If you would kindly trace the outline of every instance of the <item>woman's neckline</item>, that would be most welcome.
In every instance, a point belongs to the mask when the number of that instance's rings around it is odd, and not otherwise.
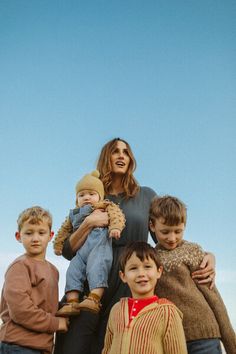
[[[108,196],[115,197],[124,196],[125,194],[124,190],[123,192],[115,193],[109,193]]]

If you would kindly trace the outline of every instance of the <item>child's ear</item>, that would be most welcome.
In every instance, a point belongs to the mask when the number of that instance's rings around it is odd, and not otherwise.
[[[54,231],[51,231],[50,234],[50,241],[52,239],[54,235]]]
[[[21,239],[20,232],[15,232],[15,237],[17,241],[21,242]]]
[[[126,283],[127,282],[125,278],[125,274],[121,271],[119,271],[119,275],[122,281],[122,282]]]
[[[159,278],[158,276],[158,280],[161,276],[163,271],[163,266],[160,266],[158,270]]]
[[[152,232],[155,232],[155,228],[151,220],[149,222],[149,227]]]

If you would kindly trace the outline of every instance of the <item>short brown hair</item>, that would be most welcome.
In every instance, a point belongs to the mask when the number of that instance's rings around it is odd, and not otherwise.
[[[39,224],[40,222],[47,221],[48,223],[49,228],[51,231],[52,223],[52,217],[49,211],[46,210],[39,206],[34,206],[29,208],[28,208],[21,212],[17,220],[18,227],[18,231],[20,231],[23,226],[23,225],[25,222],[29,222],[31,224]]]
[[[126,197],[133,197],[139,191],[139,186],[133,175],[136,168],[136,161],[132,152],[130,145],[124,140],[120,138],[114,138],[106,143],[103,147],[99,156],[97,164],[97,168],[100,173],[100,178],[104,184],[105,194],[109,194],[111,188],[112,182],[112,177],[111,156],[116,148],[118,140],[125,143],[127,147],[127,152],[129,156],[130,160],[129,166],[127,172],[123,178],[123,184],[124,190]]]
[[[136,242],[129,243],[124,249],[121,254],[119,259],[120,269],[123,273],[127,262],[131,257],[134,252],[138,258],[143,262],[146,259],[151,258],[155,263],[157,267],[157,269],[159,269],[161,265],[161,263],[157,255],[157,253],[155,249],[149,244],[145,242],[140,241],[136,241]]]
[[[187,210],[186,206],[182,201],[175,197],[167,195],[166,195],[162,197],[158,196],[154,197],[151,203],[150,210],[150,214],[149,216],[152,223],[155,224],[155,220],[160,218],[164,219],[164,224],[171,226],[180,225],[178,224],[184,223],[184,225],[186,225],[187,217]]]

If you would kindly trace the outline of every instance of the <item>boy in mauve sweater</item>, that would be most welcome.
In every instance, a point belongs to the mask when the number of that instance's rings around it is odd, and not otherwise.
[[[58,304],[58,272],[56,268],[45,259],[46,251],[48,243],[54,235],[51,230],[52,222],[52,218],[49,212],[40,207],[36,206],[25,210],[18,216],[18,230],[15,235],[16,239],[23,244],[26,252],[11,263],[6,272],[4,285],[2,290],[0,310],[2,323],[0,329],[0,354],[13,354],[17,353],[24,354],[48,354],[52,352],[53,342],[53,336],[55,331],[67,331],[68,327],[68,319],[60,317],[55,317]]]
[[[109,318],[106,333],[104,346],[102,354],[187,354],[186,342],[182,325],[182,315],[175,305],[169,301],[154,294],[155,289],[162,272],[162,268],[159,262],[154,248],[145,242],[135,242],[125,247],[121,255],[120,262],[120,276],[123,282],[128,284],[132,294],[132,298],[123,298],[113,306]]]
[[[156,247],[157,255],[163,267],[163,273],[161,278],[157,285],[157,293],[170,299],[183,312],[183,325],[187,342],[188,354],[222,354],[220,340],[223,342],[227,354],[236,354],[236,337],[228,316],[226,308],[219,293],[216,288],[210,289],[207,285],[198,283],[194,281],[191,274],[198,268],[202,261],[205,254],[200,245],[183,240],[183,237],[186,224],[187,214],[186,206],[177,198],[170,196],[154,197],[151,204],[150,211],[150,229],[155,233],[158,243]]]

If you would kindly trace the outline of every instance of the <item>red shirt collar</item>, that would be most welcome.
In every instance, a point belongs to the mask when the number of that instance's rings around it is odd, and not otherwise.
[[[128,298],[129,315],[129,319],[130,321],[135,317],[136,317],[139,312],[145,307],[150,304],[156,302],[158,302],[159,298],[155,295],[149,298],[144,298],[138,299],[132,298]]]

